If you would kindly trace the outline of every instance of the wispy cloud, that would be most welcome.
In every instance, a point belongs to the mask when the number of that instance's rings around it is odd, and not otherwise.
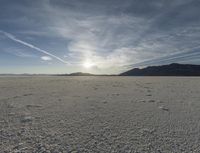
[[[29,52],[22,50],[24,49],[13,47],[9,47],[5,49],[2,49],[2,51],[3,51],[10,54],[20,57],[25,58],[34,58],[37,56]]]
[[[200,49],[200,45],[190,48],[186,48],[181,51],[177,52],[179,53],[174,53],[170,55],[164,56],[162,57],[149,60],[128,65],[125,65],[123,66],[128,68],[132,67],[143,66],[162,64],[173,62],[185,62],[190,61],[190,63],[192,59],[196,60],[200,58],[200,54],[199,49]]]
[[[47,56],[42,56],[41,59],[45,61],[51,61],[53,59],[51,57]]]
[[[56,59],[65,64],[70,64],[68,62],[53,54],[52,54],[49,52],[45,50],[39,48],[31,44],[21,40],[17,38],[13,35],[4,31],[0,30],[0,33],[4,34],[6,37],[25,46],[33,49],[44,54],[51,56],[51,57]]]

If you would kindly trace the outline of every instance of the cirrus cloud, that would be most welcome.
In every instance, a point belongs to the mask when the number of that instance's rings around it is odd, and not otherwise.
[[[42,56],[41,59],[45,61],[51,61],[53,59],[51,57],[47,56]]]

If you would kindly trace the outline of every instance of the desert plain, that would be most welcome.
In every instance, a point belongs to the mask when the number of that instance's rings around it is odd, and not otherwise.
[[[89,153],[191,153],[196,153],[200,152],[200,78],[196,77],[144,77],[90,76],[80,77],[66,76],[33,76],[23,77],[0,77],[0,152],[3,153]]]

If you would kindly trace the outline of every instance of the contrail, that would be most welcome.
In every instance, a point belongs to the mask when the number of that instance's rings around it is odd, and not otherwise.
[[[68,62],[53,54],[52,54],[45,50],[39,48],[31,44],[21,40],[17,38],[13,35],[4,31],[0,30],[0,33],[2,33],[7,37],[10,39],[23,45],[36,50],[39,52],[43,53],[49,56],[51,56],[51,57],[56,59],[63,63],[68,64],[70,64]]]

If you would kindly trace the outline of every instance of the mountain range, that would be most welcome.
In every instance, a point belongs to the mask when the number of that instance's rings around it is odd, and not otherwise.
[[[114,75],[98,74],[100,75],[95,74],[78,72],[67,74],[0,74],[0,76],[49,76],[47,75],[56,76],[200,76],[200,65],[184,64],[173,63],[168,65],[154,66],[150,66],[143,68],[134,68],[125,72],[118,74]]]
[[[135,68],[128,71],[124,72],[118,75],[123,76],[200,76],[200,65],[184,64],[173,63],[168,65],[155,66],[151,66],[144,68]]]

